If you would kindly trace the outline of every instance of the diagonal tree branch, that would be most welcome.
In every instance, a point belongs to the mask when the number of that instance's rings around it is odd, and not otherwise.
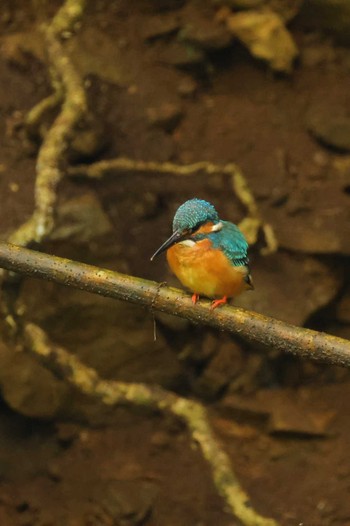
[[[204,300],[194,307],[188,294],[176,289],[167,287],[163,284],[134,277],[46,254],[5,243],[0,243],[0,267],[29,276],[39,278],[121,300],[138,304],[152,310],[157,310],[185,318],[195,323],[209,326],[238,335],[249,342],[262,344],[269,348],[273,347],[306,359],[310,359],[336,365],[350,367],[350,342],[346,340],[319,332],[294,326],[275,319],[239,308],[225,307],[213,311],[209,309],[209,302]]]

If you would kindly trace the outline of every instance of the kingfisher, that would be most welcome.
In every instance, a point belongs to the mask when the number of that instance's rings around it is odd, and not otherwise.
[[[173,233],[152,256],[151,261],[157,256],[166,250],[168,264],[172,271],[183,285],[193,293],[192,301],[195,305],[201,295],[214,299],[210,308],[214,309],[220,305],[227,303],[228,299],[239,296],[244,290],[254,289],[249,267],[248,250],[248,244],[243,234],[235,224],[220,219],[215,207],[210,203],[202,199],[194,198],[185,202],[177,209],[173,221]]]

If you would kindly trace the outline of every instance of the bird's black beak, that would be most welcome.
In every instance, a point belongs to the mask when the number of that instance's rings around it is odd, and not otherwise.
[[[176,243],[185,238],[186,233],[185,235],[181,230],[176,230],[158,249],[153,255],[150,259],[152,261],[157,256]]]

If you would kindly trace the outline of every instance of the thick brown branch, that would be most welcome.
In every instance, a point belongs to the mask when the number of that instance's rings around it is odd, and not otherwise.
[[[306,359],[311,359],[328,363],[350,367],[350,341],[311,330],[300,328],[275,319],[239,308],[225,307],[213,311],[209,309],[209,302],[204,300],[193,306],[188,294],[176,289],[162,286],[157,283],[65,259],[33,251],[5,243],[0,243],[0,267],[26,275],[44,279],[121,300],[138,304],[153,310],[158,310],[188,319],[192,322],[211,326],[238,335],[248,341],[279,349]]]

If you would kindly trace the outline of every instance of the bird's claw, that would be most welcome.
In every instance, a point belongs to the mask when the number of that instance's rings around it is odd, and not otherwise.
[[[193,305],[195,305],[199,299],[199,294],[195,293],[192,296],[191,300],[192,300]]]
[[[213,310],[219,306],[227,303],[227,298],[225,295],[223,298],[219,299],[213,301],[211,305],[211,310]]]

